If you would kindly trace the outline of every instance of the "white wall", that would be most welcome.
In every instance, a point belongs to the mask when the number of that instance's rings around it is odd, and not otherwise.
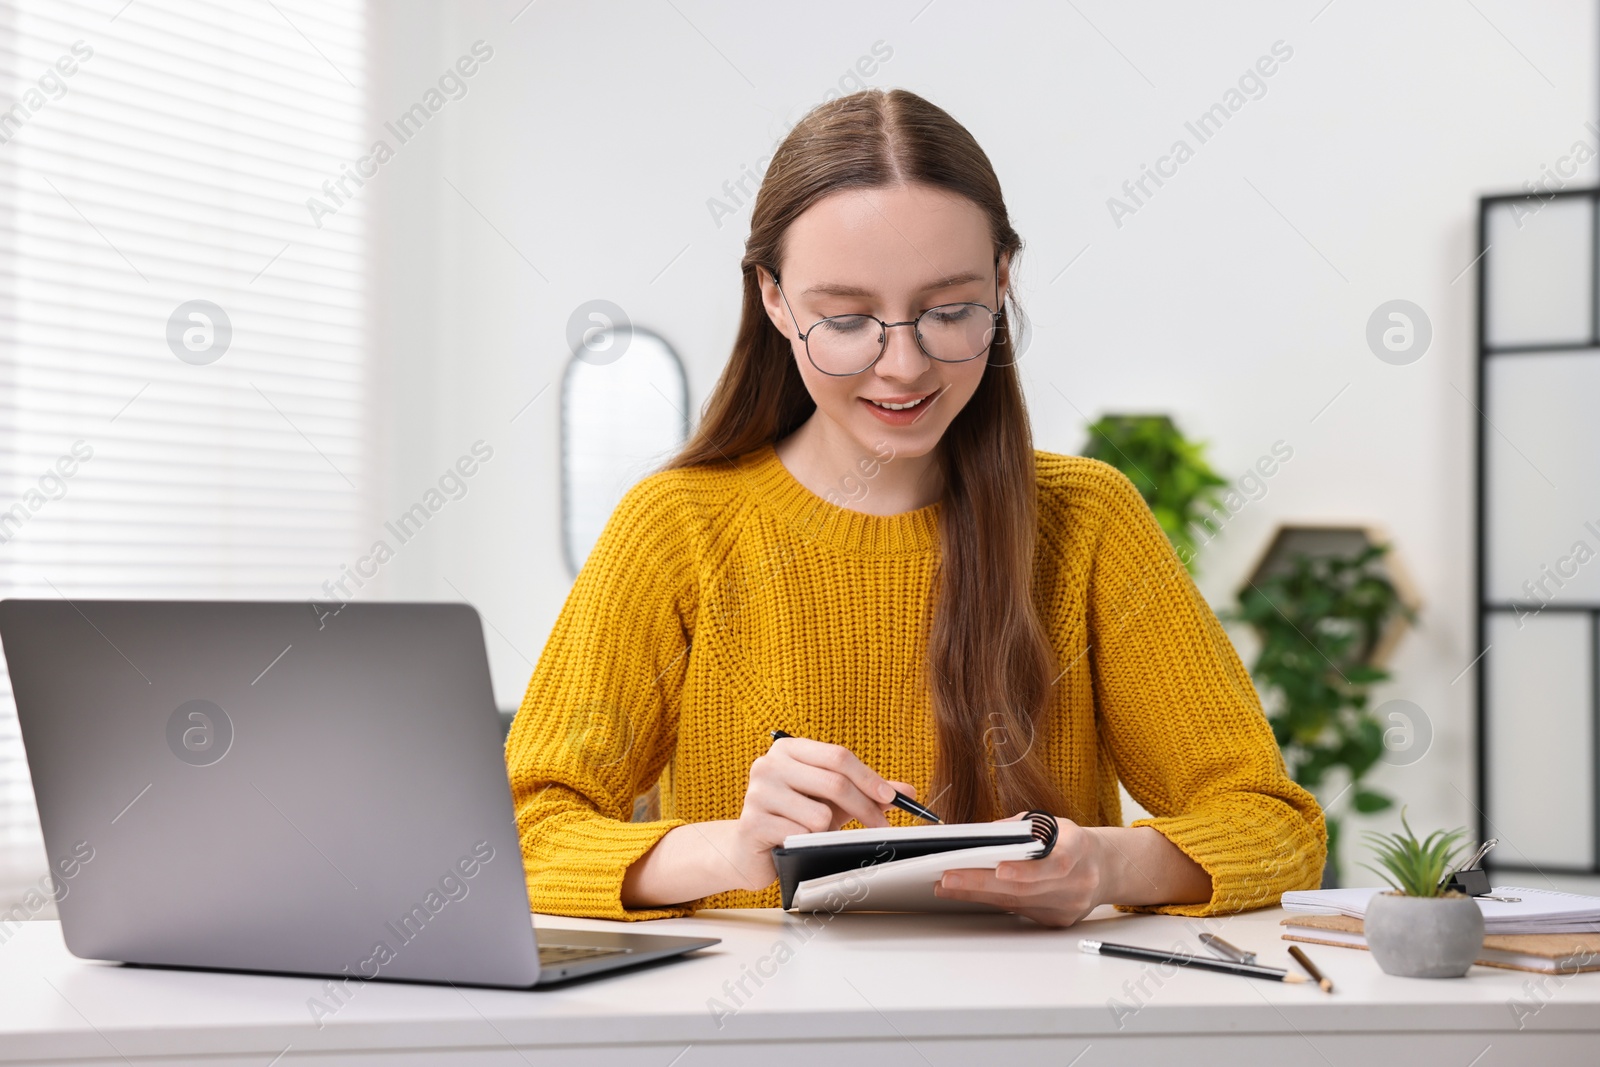
[[[1277,521],[1372,520],[1386,527],[1417,578],[1426,606],[1377,698],[1407,697],[1432,718],[1433,749],[1415,765],[1380,769],[1375,783],[1407,800],[1417,826],[1473,824],[1471,616],[1474,230],[1478,195],[1516,190],[1567,151],[1596,117],[1596,15],[1591,2],[1268,2],[1190,5],[932,3],[751,5],[687,0],[590,5],[554,0],[429,4],[375,4],[375,112],[398,115],[480,38],[495,55],[368,186],[375,232],[389,512],[405,509],[476,439],[493,444],[495,457],[384,571],[382,595],[471,598],[489,623],[497,697],[514,706],[569,585],[559,550],[557,402],[567,316],[586,299],[609,298],[678,347],[697,406],[714,380],[734,335],[747,208],[715,225],[706,201],[766,154],[792,121],[842,83],[861,58],[893,50],[863,83],[916,90],[964,121],[991,155],[1026,243],[1018,285],[1035,330],[1025,367],[1040,447],[1075,452],[1086,419],[1108,410],[1167,411],[1210,446],[1214,465],[1235,477],[1282,439],[1295,455],[1202,556],[1202,589],[1222,607]],[[1432,349],[1409,367],[1380,363],[1363,341],[1368,314],[1394,297],[1417,302],[1433,320]],[[1184,128],[1280,40],[1294,53],[1206,144]],[[1106,199],[1182,137],[1197,151],[1136,213],[1114,224]]]

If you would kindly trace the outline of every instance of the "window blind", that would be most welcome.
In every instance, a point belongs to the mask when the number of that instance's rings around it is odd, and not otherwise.
[[[79,3],[68,0],[0,0],[0,595],[40,597],[309,598],[355,554],[367,514],[369,416],[364,321],[363,197],[351,197],[314,221],[306,204],[364,152],[365,24],[361,0],[284,0],[247,4],[191,0]],[[0,662],[0,902],[43,875],[46,865],[9,685]]]

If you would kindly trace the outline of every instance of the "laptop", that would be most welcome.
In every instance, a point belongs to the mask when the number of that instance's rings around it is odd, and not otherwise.
[[[534,927],[479,616],[464,604],[351,603],[336,612],[305,602],[221,602],[7,599],[0,602],[0,628],[66,945],[78,957],[145,965],[527,988],[677,957],[718,943],[718,939]]]

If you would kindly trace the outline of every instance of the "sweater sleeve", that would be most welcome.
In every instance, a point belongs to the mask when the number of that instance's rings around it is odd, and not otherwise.
[[[620,502],[579,573],[541,655],[507,739],[506,755],[530,901],[535,912],[618,919],[646,919],[690,914],[693,905],[630,910],[621,905],[620,888],[627,869],[682,819],[630,822],[635,798],[655,784],[675,749],[679,699],[686,674],[694,603],[694,510],[681,488],[681,475],[664,474],[641,481]]]
[[[1101,735],[1131,796],[1155,817],[1134,822],[1155,828],[1211,875],[1214,895],[1204,903],[1131,909],[1201,917],[1277,904],[1282,892],[1318,886],[1328,845],[1323,813],[1312,795],[1291,780],[1251,680],[1217,618],[1205,602],[1139,492],[1125,476],[1106,465],[1100,489],[1104,514],[1089,590],[1091,660]]]

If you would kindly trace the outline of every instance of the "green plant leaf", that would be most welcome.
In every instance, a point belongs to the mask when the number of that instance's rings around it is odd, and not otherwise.
[[[1214,532],[1213,524],[1206,522],[1220,507],[1222,497],[1218,490],[1229,483],[1207,464],[1202,443],[1187,440],[1168,415],[1106,415],[1091,424],[1083,455],[1109,463],[1126,475],[1143,496],[1170,542],[1179,550],[1189,571],[1194,572],[1195,530],[1208,539]]]
[[[1402,833],[1384,834],[1368,831],[1363,834],[1382,868],[1363,864],[1383,877],[1388,883],[1409,896],[1431,897],[1441,895],[1441,884],[1464,849],[1465,827],[1449,831],[1435,830],[1420,842],[1410,828],[1404,806],[1401,813]]]
[[[1370,814],[1387,809],[1393,806],[1393,799],[1382,794],[1357,788],[1352,798],[1352,805],[1359,813]]]

